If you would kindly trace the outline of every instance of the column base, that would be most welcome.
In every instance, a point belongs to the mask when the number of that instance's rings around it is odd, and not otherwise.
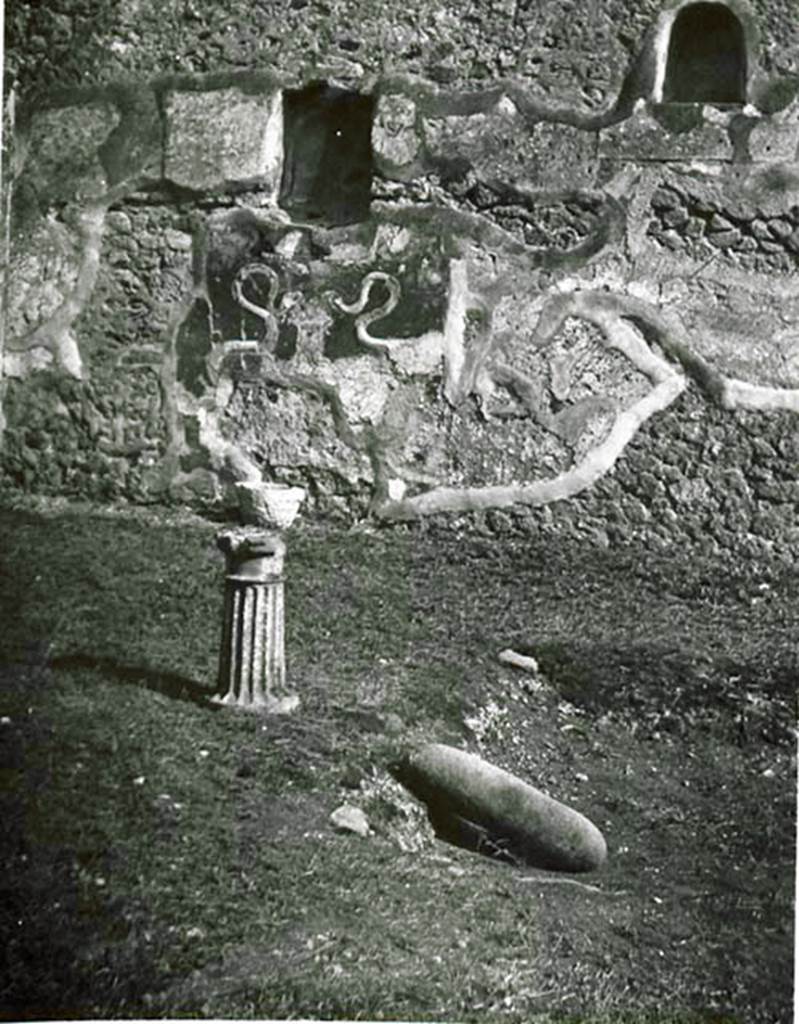
[[[212,704],[245,712],[260,714],[288,714],[298,709],[300,705],[299,695],[290,693],[279,697],[268,694],[261,698],[255,700],[247,699],[229,693],[224,695],[217,694],[209,699]]]

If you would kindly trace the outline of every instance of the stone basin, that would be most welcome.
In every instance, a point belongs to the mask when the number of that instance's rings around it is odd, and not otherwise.
[[[241,518],[245,524],[267,527],[274,529],[288,529],[296,518],[301,504],[307,495],[304,488],[249,481],[235,484]]]

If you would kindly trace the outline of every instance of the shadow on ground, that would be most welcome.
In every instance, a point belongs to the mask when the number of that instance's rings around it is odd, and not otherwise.
[[[189,701],[214,711],[219,710],[219,706],[211,702],[211,698],[215,692],[212,687],[205,686],[178,674],[168,673],[142,667],[121,664],[110,658],[81,654],[71,654],[54,658],[47,665],[53,671],[89,670],[97,672],[124,684],[136,686],[157,692],[171,699]]]

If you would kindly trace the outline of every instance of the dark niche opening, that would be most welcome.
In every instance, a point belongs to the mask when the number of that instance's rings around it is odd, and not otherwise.
[[[302,89],[284,92],[284,166],[279,203],[296,220],[334,226],[357,222],[368,218],[373,171],[371,132],[374,101],[371,97],[319,82]]]
[[[724,4],[699,2],[682,8],[675,19],[670,37],[663,93],[663,102],[695,103],[745,104],[747,65],[746,49],[743,28],[740,21]]]

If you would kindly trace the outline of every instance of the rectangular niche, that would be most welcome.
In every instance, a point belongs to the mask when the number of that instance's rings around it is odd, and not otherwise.
[[[300,90],[289,90],[284,93],[284,162],[279,203],[296,221],[333,226],[357,222],[368,218],[373,171],[371,135],[374,101],[372,97],[317,81]]]

